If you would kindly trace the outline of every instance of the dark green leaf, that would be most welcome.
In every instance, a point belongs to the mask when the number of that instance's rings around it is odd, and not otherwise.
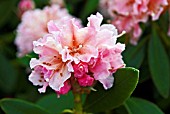
[[[15,71],[10,62],[1,54],[0,55],[0,89],[7,93],[9,93],[14,91],[15,85],[17,81],[17,76]]]
[[[137,46],[128,45],[126,48],[126,49],[123,54],[124,56],[123,55],[126,64],[127,64],[128,67],[132,67],[139,68],[141,65],[144,58],[145,52],[145,47],[146,41],[149,39],[147,38],[143,39]]]
[[[7,19],[11,19],[10,15],[11,15],[13,8],[15,4],[16,0],[10,0],[12,1],[7,0],[4,0],[0,1],[0,16],[1,14],[0,21],[0,27],[1,27],[9,20]]]
[[[81,14],[80,17],[83,21],[85,21],[87,17],[97,9],[99,0],[86,0],[86,3],[83,9],[80,14]]]
[[[48,4],[50,0],[34,0],[35,3],[37,8],[42,8]]]
[[[61,95],[60,98],[59,97],[58,99],[56,94],[51,94],[44,97],[40,99],[37,103],[39,105],[42,107],[43,107],[53,114],[57,114],[61,113],[64,109],[69,109],[74,107],[74,101],[73,96],[71,92],[70,92],[66,95]]]
[[[116,72],[115,77],[114,85],[111,89],[107,90],[104,90],[103,87],[99,86],[98,85],[95,89],[98,91],[94,92],[90,92],[92,93],[88,95],[86,100],[85,102],[84,109],[89,112],[99,112],[115,108],[119,106],[131,95],[135,88],[137,84],[139,76],[139,71],[133,68],[122,68],[124,69],[120,69]]]
[[[148,54],[149,66],[151,73],[152,78],[155,85],[160,94],[165,98],[167,98],[169,94],[170,87],[169,82],[170,84],[170,66],[168,56],[159,37],[158,36],[157,32],[154,26],[152,27],[153,31],[152,29],[152,35],[149,42]]]
[[[49,113],[37,105],[36,105],[32,103],[17,99],[3,99],[0,101],[0,105],[3,111],[7,114],[51,114]]]
[[[113,110],[114,114],[128,114],[128,112],[125,106],[126,105],[122,105],[117,108]]]
[[[126,101],[125,105],[127,110],[128,110],[129,114],[164,114],[156,105],[148,101],[142,99],[136,98],[130,98]]]
[[[29,67],[29,63],[32,57],[33,58],[38,58],[38,55],[33,52],[30,53],[24,56],[17,59],[19,63],[20,63],[24,66]]]

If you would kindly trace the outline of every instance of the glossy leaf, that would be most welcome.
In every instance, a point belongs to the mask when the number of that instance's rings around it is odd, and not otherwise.
[[[126,49],[123,54],[124,60],[125,62],[128,67],[132,67],[139,68],[141,65],[144,59],[145,53],[145,47],[146,41],[149,39],[147,38],[146,38],[141,41],[140,42],[137,46],[128,45],[126,48]]]
[[[42,107],[43,107],[53,114],[58,114],[62,112],[63,110],[73,108],[74,106],[74,101],[73,96],[71,92],[70,92],[66,95],[61,95],[60,98],[59,97],[58,99],[56,94],[52,94],[45,96],[38,101],[37,104]]]
[[[98,90],[95,92],[90,92],[92,93],[88,95],[86,100],[85,103],[84,107],[85,111],[92,112],[99,112],[115,108],[119,106],[131,95],[135,88],[137,84],[139,76],[139,71],[133,68],[129,68],[131,67],[127,68],[120,69],[115,73],[115,77],[114,86],[110,89],[105,91],[101,85],[101,84],[94,89]]]
[[[3,99],[0,101],[0,105],[3,111],[7,114],[51,114],[49,113],[37,105],[36,105],[32,103],[17,99]]]
[[[16,82],[17,82],[17,77],[16,72],[12,65],[11,64],[8,59],[6,59],[0,52],[0,89],[7,93],[10,93],[14,91]]]
[[[127,110],[128,110],[129,114],[165,114],[160,110],[162,109],[160,109],[154,104],[146,100],[137,98],[130,98],[126,101],[125,106]]]
[[[151,72],[151,76],[156,87],[160,94],[165,98],[167,98],[169,94],[170,86],[170,66],[168,56],[160,39],[158,36],[157,32],[155,28],[156,27],[151,28],[153,29],[152,31],[152,35],[149,42],[148,54],[149,66]]]

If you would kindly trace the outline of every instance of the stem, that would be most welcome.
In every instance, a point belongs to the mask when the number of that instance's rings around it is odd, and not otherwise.
[[[72,92],[74,96],[74,114],[83,114],[82,99],[81,88],[77,82],[77,81],[74,77],[73,73],[71,79],[72,91]]]
[[[75,113],[73,114],[83,114],[83,111],[81,97],[81,93],[79,93],[73,92],[74,98],[74,106],[75,112],[74,110]]]

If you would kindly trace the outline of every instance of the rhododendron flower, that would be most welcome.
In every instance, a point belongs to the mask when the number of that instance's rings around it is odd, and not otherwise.
[[[147,22],[147,21],[151,16],[153,21],[158,19],[163,10],[163,9],[167,4],[168,6],[167,0],[124,0],[126,1],[120,0],[100,0],[103,1],[99,3],[106,4],[107,4],[109,15],[113,17],[112,22],[117,27],[119,31],[122,31],[122,29],[131,34],[131,37],[130,42],[133,44],[137,44],[137,42],[142,32],[139,25],[140,22]],[[106,9],[106,5],[102,8]]]
[[[105,89],[109,89],[113,84],[114,79],[112,75],[114,73],[120,68],[125,66],[121,55],[122,51],[126,48],[124,44],[116,43],[117,39],[120,35],[118,35],[117,30],[113,25],[107,24],[101,25],[103,18],[101,14],[97,13],[96,15],[92,15],[88,18],[88,22],[87,27],[83,27],[74,19],[63,18],[60,24],[59,22],[51,21],[48,24],[48,29],[49,33],[42,38],[38,40],[33,42],[34,48],[34,52],[39,55],[39,59],[33,58],[31,60],[30,65],[33,70],[28,79],[35,85],[44,86],[38,91],[45,92],[45,87],[49,86],[59,94],[64,94],[68,92],[71,88],[69,83],[73,84],[72,77],[78,83],[80,87],[85,87],[93,85],[95,80],[97,80],[102,83]],[[41,77],[43,81],[37,82]],[[37,67],[42,69],[37,72]]]
[[[29,10],[31,10],[35,8],[35,6],[34,1],[30,0],[20,0],[19,5],[18,3],[18,8],[19,12],[18,10],[19,15],[18,13],[19,17],[21,17],[23,13]]]
[[[162,12],[164,8],[164,6],[168,5],[168,4],[167,0],[150,0],[148,4],[148,9],[147,13],[152,16],[152,20],[157,20]]]
[[[112,22],[112,24],[116,26],[118,28],[119,32],[121,32],[125,30],[128,34],[129,32],[130,38],[131,36],[130,40],[130,43],[134,45],[136,45],[138,40],[139,40],[139,38],[142,33],[142,31],[139,25],[139,23],[135,22],[135,19],[131,16],[117,16],[117,18],[115,18]]]
[[[60,21],[61,18],[67,16],[68,18],[72,18],[71,17],[68,13],[66,9],[62,8],[61,8],[57,5],[51,5],[53,6],[48,6],[43,9],[44,10],[38,9],[37,9],[25,12],[22,17],[21,23],[18,27],[17,34],[15,42],[16,46],[17,44],[18,50],[18,55],[21,56],[25,55],[26,54],[31,52],[33,48],[32,42],[39,39],[40,38],[44,35],[48,33],[47,27],[47,23],[51,20]]]

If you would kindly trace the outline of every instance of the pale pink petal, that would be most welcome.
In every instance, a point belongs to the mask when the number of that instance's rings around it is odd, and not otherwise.
[[[59,30],[55,24],[56,23],[52,20],[50,21],[49,21],[47,25],[49,33],[51,33],[59,31]]]
[[[56,72],[52,75],[51,76],[50,80],[49,81],[49,86],[56,91],[60,91],[60,88],[64,86],[64,82],[71,77],[71,73],[69,72],[67,67],[66,66],[62,66],[58,72]]]
[[[36,85],[37,87],[37,85],[41,86],[44,85],[44,80],[41,76],[40,73],[36,72],[37,71],[32,71],[32,72],[29,76],[29,81],[30,81],[34,84],[32,85]]]
[[[92,57],[97,58],[98,54],[98,52],[96,48],[92,46],[88,45],[85,45],[85,47],[84,45],[80,51],[81,54],[77,55],[74,56],[76,57],[80,60],[84,62],[89,62],[91,58],[94,58]]]
[[[103,16],[99,13],[95,14],[97,15],[90,15],[92,16],[88,17],[88,21],[89,21],[87,25],[87,26],[95,29],[98,30],[100,29],[100,26],[103,19]]]
[[[132,38],[130,40],[131,44],[136,45],[137,45],[137,43],[139,39],[140,35],[141,37],[142,31],[139,25],[137,24],[134,26]]]
[[[101,79],[99,80],[101,84],[102,83],[105,90],[106,88],[106,90],[112,87],[113,86],[114,78],[113,76],[109,76],[105,79]]]
[[[48,83],[44,83],[43,87],[38,89],[39,92],[41,93],[45,93],[46,91],[46,89],[48,85]]]
[[[90,71],[94,73],[93,74],[96,81],[97,80],[104,79],[110,75],[109,68],[110,68],[110,64],[105,62],[103,62],[100,60],[98,60],[94,66],[95,67],[90,68]]]

